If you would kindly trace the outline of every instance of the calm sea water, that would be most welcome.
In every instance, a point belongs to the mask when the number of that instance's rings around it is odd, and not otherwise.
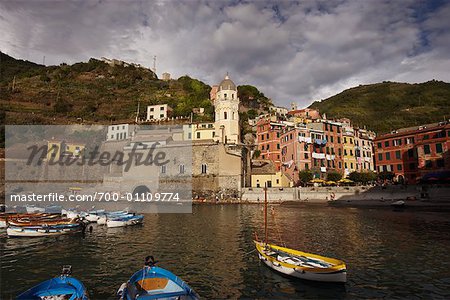
[[[85,235],[50,238],[6,238],[4,230],[0,232],[1,262],[1,299],[12,299],[20,292],[59,273],[62,265],[71,263],[75,277],[83,281],[88,288],[92,299],[115,299],[115,294],[120,285],[142,266],[144,257],[151,254],[161,261],[160,266],[168,269],[190,284],[204,298],[343,299],[369,298],[408,299],[422,298],[431,299],[449,298],[450,284],[450,213],[440,213],[320,207],[275,207],[275,216],[269,216],[271,230],[270,237],[275,242],[284,241],[288,247],[343,259],[348,265],[348,282],[344,285],[314,283],[283,277],[259,263],[252,241],[252,234],[256,229],[262,235],[263,222],[262,207],[249,205],[226,205],[208,206],[195,206],[193,214],[172,214],[146,215],[144,226],[110,229],[94,225],[93,232]]]

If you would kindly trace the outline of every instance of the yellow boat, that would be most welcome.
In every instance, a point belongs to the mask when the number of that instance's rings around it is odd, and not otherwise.
[[[337,259],[325,257],[318,255],[303,252],[258,241],[254,241],[257,249],[260,260],[266,264],[270,268],[283,274],[307,280],[326,282],[335,282],[346,283],[346,266],[344,262]]]
[[[254,241],[259,258],[266,265],[270,268],[283,274],[307,280],[326,282],[346,283],[346,264],[340,260],[300,251],[268,243],[267,216],[267,188],[265,188],[264,216],[265,236],[264,242],[258,241],[257,236]]]

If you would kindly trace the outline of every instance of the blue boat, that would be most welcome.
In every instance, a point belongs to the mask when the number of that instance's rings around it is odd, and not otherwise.
[[[63,266],[62,273],[60,276],[51,279],[41,283],[21,294],[15,300],[31,300],[36,299],[43,300],[48,299],[83,300],[88,300],[87,290],[83,284],[78,280],[70,276],[71,274],[71,266]]]
[[[130,300],[135,299],[142,300],[165,299],[172,300],[170,299],[196,300],[200,298],[193,289],[181,279],[172,273],[162,268],[156,266],[156,263],[151,255],[145,259],[145,266],[134,274],[129,280],[121,286],[118,292],[118,295],[121,300]]]

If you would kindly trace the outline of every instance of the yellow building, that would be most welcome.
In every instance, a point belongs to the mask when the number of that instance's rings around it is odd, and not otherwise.
[[[343,155],[344,171],[344,175],[346,176],[357,169],[357,164],[355,148],[355,138],[354,134],[353,129],[352,127],[345,127],[344,126],[342,135],[343,141],[342,140],[343,146]]]
[[[192,124],[192,140],[212,140],[215,136],[215,130],[214,123],[200,123],[198,124]]]
[[[275,171],[275,167],[272,161],[266,160],[252,160],[251,181],[251,187],[255,187],[255,188],[267,186],[268,187],[290,187],[291,183],[287,176],[281,173],[281,171],[277,172]]]
[[[83,154],[85,148],[85,144],[75,143],[68,143],[64,141],[50,140],[52,141],[48,141],[47,147],[47,160],[53,159],[54,160],[59,160],[62,156],[79,157]]]

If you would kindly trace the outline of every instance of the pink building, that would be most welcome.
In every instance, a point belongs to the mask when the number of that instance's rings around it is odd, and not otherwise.
[[[294,184],[298,182],[299,179],[298,172],[304,170],[309,170],[311,167],[311,159],[312,143],[309,131],[306,127],[295,127],[282,133],[280,138],[281,146],[281,170]]]

